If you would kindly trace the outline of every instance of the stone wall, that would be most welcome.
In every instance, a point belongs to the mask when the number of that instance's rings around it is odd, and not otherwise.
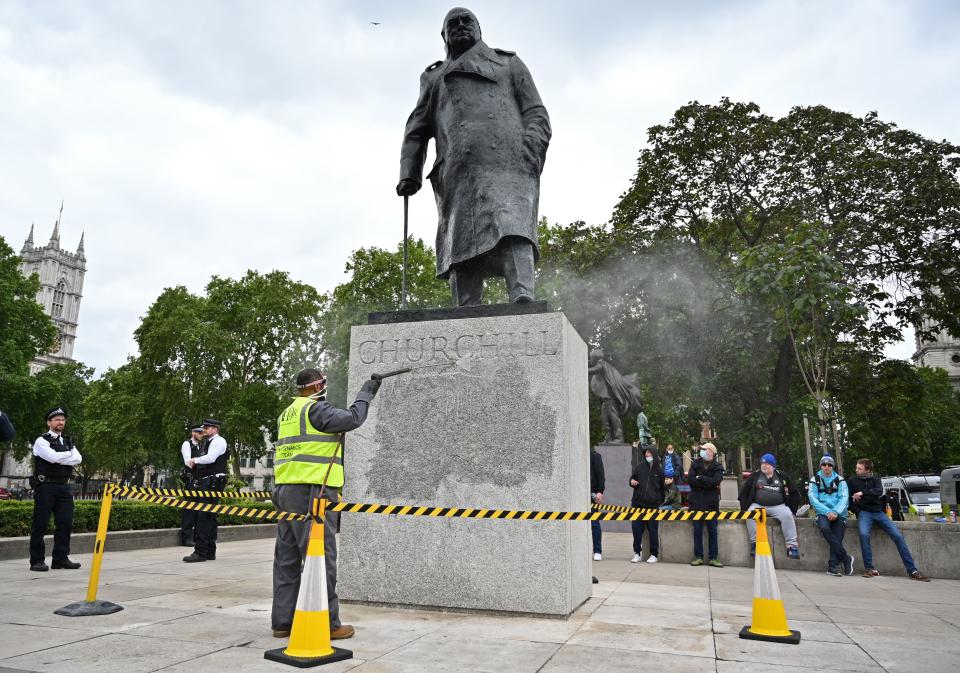
[[[896,522],[903,534],[917,565],[922,572],[934,578],[960,579],[960,525],[911,522]],[[801,559],[788,559],[779,522],[771,520],[768,524],[776,567],[782,569],[793,569],[826,572],[828,547],[811,518],[797,519]],[[745,522],[719,522],[720,559],[725,565],[740,566],[752,566]],[[688,522],[660,523],[661,561],[683,563],[692,561],[692,523]],[[895,546],[889,537],[875,527],[871,536],[874,564],[882,575],[905,576],[905,570]],[[864,570],[856,519],[852,517],[847,523],[844,544],[848,552],[855,556],[855,576]],[[648,552],[645,538],[645,559]],[[704,531],[704,550],[707,545]]]

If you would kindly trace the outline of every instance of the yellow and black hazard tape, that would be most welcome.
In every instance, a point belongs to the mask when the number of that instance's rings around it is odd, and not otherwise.
[[[312,515],[256,508],[252,508],[235,505],[224,505],[183,500],[168,495],[150,494],[135,491],[127,494],[132,499],[145,502],[155,503],[181,509],[244,517],[262,521],[302,521],[313,518]]]
[[[334,503],[327,501],[326,509],[333,512],[373,514],[403,516],[419,516],[449,518],[495,519],[529,521],[684,521],[761,519],[765,512],[761,509],[746,511],[684,511],[680,510],[634,509],[630,511],[573,511],[506,510],[487,508],[464,508],[406,505],[390,505],[342,502]],[[145,489],[131,488],[125,495],[135,500],[160,504],[181,509],[245,517],[265,521],[283,520],[300,521],[311,519],[312,515],[244,507],[236,505],[223,505],[183,500],[170,495],[145,493]],[[315,501],[314,513],[318,513],[319,501]]]
[[[344,513],[360,513],[405,516],[418,516],[454,518],[496,519],[550,521],[613,521],[654,520],[658,521],[713,520],[734,520],[761,519],[763,510],[739,511],[691,511],[650,509],[627,512],[611,512],[591,511],[575,512],[553,511],[521,511],[494,509],[438,507],[409,505],[388,505],[340,502],[327,505],[327,510]]]
[[[269,499],[273,496],[271,491],[210,491],[179,489],[154,488],[127,486],[120,486],[112,484],[107,487],[111,488],[113,495],[122,497],[127,496],[133,497],[133,494],[165,496],[170,497],[195,497],[206,498],[219,497],[253,499]]]

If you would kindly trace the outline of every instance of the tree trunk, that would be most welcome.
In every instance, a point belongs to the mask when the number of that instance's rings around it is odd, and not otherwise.
[[[794,360],[793,343],[788,335],[781,341],[773,377],[772,392],[775,405],[768,419],[768,429],[770,436],[768,449],[776,455],[779,449],[785,434],[790,397]]]

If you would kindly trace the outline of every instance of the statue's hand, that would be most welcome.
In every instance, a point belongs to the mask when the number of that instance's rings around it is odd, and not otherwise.
[[[421,185],[410,179],[403,179],[397,184],[396,191],[399,196],[409,196],[413,195],[419,191]]]

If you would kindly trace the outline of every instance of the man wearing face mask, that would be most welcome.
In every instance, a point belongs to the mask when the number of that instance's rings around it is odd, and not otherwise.
[[[447,13],[441,33],[448,57],[429,66],[421,75],[419,99],[407,122],[402,145],[400,179],[395,191],[406,198],[420,190],[429,139],[435,139],[436,160],[427,178],[432,182],[439,218],[436,243],[437,277],[448,280],[456,306],[479,304],[482,299],[484,277],[504,276],[511,302],[530,302],[534,295],[534,271],[539,252],[537,231],[540,179],[551,134],[550,120],[528,69],[514,52],[490,48],[481,38],[480,25],[474,13],[458,6]]]
[[[716,460],[717,449],[714,444],[708,442],[700,446],[698,457],[694,459],[688,473],[688,482],[691,489],[689,500],[689,511],[719,511],[720,497],[720,487],[723,477],[723,470]],[[705,524],[708,532],[708,562],[711,567],[722,568],[723,564],[718,559],[718,526],[716,518],[707,521],[693,520],[694,550],[694,559],[690,565],[697,566],[704,566],[703,543],[703,530]]]
[[[278,510],[299,513],[308,513],[315,498],[321,497],[336,503],[344,483],[343,450],[344,433],[360,427],[366,420],[369,407],[381,385],[380,380],[372,378],[364,383],[349,409],[339,409],[326,401],[326,378],[318,369],[308,368],[298,373],[296,380],[298,395],[279,417],[274,469],[276,486],[272,499]],[[279,521],[277,525],[273,577],[272,631],[275,638],[289,637],[297,603],[302,569],[307,550],[311,521]],[[355,635],[354,627],[341,623],[336,589],[337,573],[337,551],[336,536],[340,513],[326,511],[324,517],[324,542],[330,635],[331,640],[346,639]]]
[[[664,476],[657,459],[657,452],[654,446],[648,445],[643,448],[643,460],[639,461],[631,476],[630,485],[634,489],[631,506],[639,508],[658,509],[664,499]],[[657,563],[659,554],[658,522],[653,519],[646,521],[638,519],[631,522],[633,537],[634,555],[630,563],[637,563],[641,561],[643,532],[647,530],[650,546],[650,553],[646,563]]]

